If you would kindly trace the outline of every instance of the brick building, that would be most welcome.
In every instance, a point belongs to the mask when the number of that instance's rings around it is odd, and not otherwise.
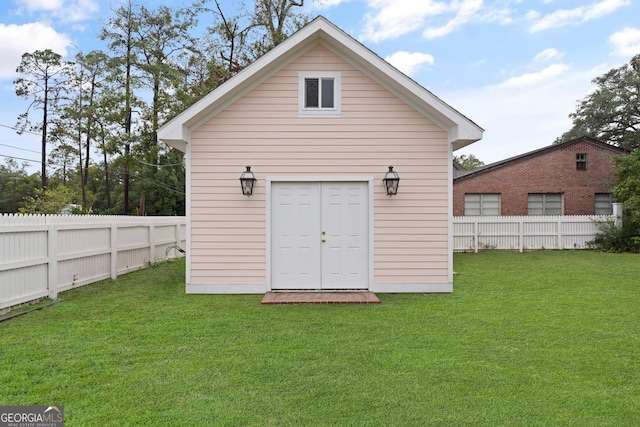
[[[453,198],[453,216],[474,215],[586,215],[611,213],[612,167],[612,157],[627,153],[621,149],[588,137],[583,137],[550,146],[501,161],[470,171],[454,171]]]

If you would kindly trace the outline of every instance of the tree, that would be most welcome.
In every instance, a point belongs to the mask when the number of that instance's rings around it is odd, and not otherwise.
[[[454,161],[458,163],[462,166],[467,170],[472,170],[484,165],[484,162],[476,158],[475,155],[471,154],[470,155],[466,155],[454,156]]]
[[[600,250],[618,252],[640,252],[640,149],[636,149],[627,155],[613,157],[617,169],[614,174],[618,180],[612,192],[617,201],[623,204],[622,219],[622,224],[618,225],[612,220],[598,223],[598,232],[591,244],[596,248]]]
[[[15,72],[22,76],[14,81],[15,95],[25,99],[33,99],[27,111],[19,116],[17,126],[21,133],[28,128],[33,131],[41,131],[41,161],[42,165],[41,178],[42,192],[46,191],[47,183],[47,145],[49,138],[48,131],[55,118],[60,112],[60,102],[67,89],[67,78],[69,65],[61,56],[49,49],[22,54],[22,59]],[[42,110],[42,118],[40,122],[33,122],[30,116],[31,107]]]
[[[98,187],[102,197],[98,199],[99,209],[104,212],[117,213],[123,213],[123,210],[111,212],[111,191],[113,187],[111,166],[113,158],[121,151],[122,147],[130,146],[134,139],[132,132],[127,134],[123,126],[126,109],[126,91],[121,90],[126,84],[126,73],[123,76],[120,58],[108,57],[102,70],[103,78],[99,82],[99,90],[93,106],[91,115],[93,120],[92,133],[97,148],[102,158],[102,169],[98,169],[102,174],[102,185]],[[125,157],[127,161],[124,165],[127,177],[129,177],[129,165],[130,155],[125,151]],[[91,167],[85,169],[88,173],[92,173]],[[94,203],[93,208],[95,212],[98,208]],[[118,184],[123,185],[122,179]],[[89,184],[87,177],[85,184]],[[139,101],[135,105],[140,105]],[[105,203],[100,203],[103,199]]]
[[[617,201],[623,204],[623,227],[617,227],[613,222],[604,224],[593,243],[599,248],[607,250],[627,250],[636,251],[640,250],[640,55],[636,55],[625,65],[613,69],[593,80],[596,89],[579,102],[576,111],[569,116],[573,121],[573,127],[553,142],[558,143],[584,136],[588,136],[623,148],[631,153],[626,156],[615,157],[615,183],[613,193]]]
[[[296,13],[294,8],[302,8],[304,5],[304,0],[254,0],[255,13],[254,18],[255,25],[266,30],[266,37],[259,38],[254,45],[255,55],[260,56],[279,44],[283,41],[291,34],[303,26],[308,22],[308,16],[302,13]]]
[[[122,204],[118,204],[126,214],[132,213],[130,202],[134,186],[133,177],[155,180],[154,176],[162,151],[167,149],[157,141],[157,129],[176,109],[171,107],[175,101],[172,95],[175,89],[184,79],[184,68],[179,65],[181,57],[188,52],[194,52],[194,38],[189,34],[196,24],[194,11],[189,8],[173,9],[163,6],[153,9],[136,5],[130,0],[115,11],[115,15],[100,33],[100,39],[109,40],[109,49],[121,58],[120,66],[123,77],[120,102],[124,132],[120,137],[106,136],[103,139],[104,146],[118,140],[123,141],[124,153],[116,164],[124,171],[121,175],[124,187]],[[110,108],[104,111],[112,117],[117,101],[114,97]],[[132,118],[134,107],[141,116],[135,127]],[[143,102],[150,98],[150,102]]]
[[[594,79],[593,83],[597,86],[595,90],[578,103],[577,111],[569,115],[573,123],[572,128],[556,139],[555,144],[583,136],[588,136],[626,149],[630,151],[640,147],[640,55],[636,55],[626,64],[618,68],[613,69],[601,76]]]
[[[24,205],[25,198],[32,197],[37,193],[36,189],[40,180],[37,174],[28,175],[25,168],[25,164],[19,165],[15,160],[7,159],[4,165],[0,165],[0,213],[17,213]]]
[[[123,127],[124,135],[120,138],[124,144],[123,185],[123,214],[129,214],[129,192],[130,186],[129,163],[129,157],[132,139],[132,118],[133,108],[138,101],[134,95],[134,89],[138,84],[138,80],[134,73],[134,66],[137,61],[133,36],[138,26],[133,1],[129,0],[114,12],[115,16],[110,19],[105,28],[101,29],[98,37],[102,40],[109,40],[109,48],[120,61],[119,65],[123,72],[124,77],[123,86],[124,92],[122,100],[124,104],[119,119]]]
[[[241,2],[234,16],[223,11],[219,0],[213,0],[214,7],[205,7],[211,0],[200,0],[192,6],[201,13],[212,13],[211,25],[207,27],[208,33],[206,39],[207,45],[200,50],[207,52],[215,52],[211,57],[215,66],[210,66],[209,70],[220,77],[220,72],[223,68],[227,73],[222,73],[223,81],[237,73],[247,65],[282,42],[291,34],[309,22],[309,16],[296,10],[304,6],[304,0],[253,0],[254,9],[249,12]]]
[[[178,88],[178,94],[182,99],[182,103],[188,106],[238,72],[251,61],[249,57],[249,40],[251,33],[256,26],[246,10],[243,3],[240,3],[235,15],[231,15],[225,12],[221,6],[219,0],[214,0],[211,7],[206,6],[211,0],[199,0],[191,6],[201,15],[207,14],[205,21],[212,23],[207,27],[207,33],[198,40],[197,50],[189,57],[183,67],[185,78],[182,86]],[[203,56],[202,52],[207,52]]]
[[[25,214],[58,214],[61,212],[62,208],[69,204],[78,204],[80,197],[73,189],[63,185],[59,185],[54,187],[53,185],[47,193],[39,193],[31,197],[26,197],[24,201],[24,207],[20,208],[18,212]]]
[[[95,50],[87,54],[79,53],[75,56],[76,61],[71,68],[69,81],[68,100],[63,109],[64,113],[56,126],[56,133],[65,147],[76,146],[76,155],[79,159],[78,170],[80,177],[83,209],[87,210],[90,205],[86,191],[92,148],[104,148],[102,143],[105,122],[111,118],[105,112],[103,106],[109,104],[114,87],[111,83],[115,78],[111,59],[104,52]]]
[[[52,150],[50,154],[49,164],[55,168],[54,172],[54,176],[59,176],[62,181],[63,185],[67,185],[70,180],[70,176],[74,173],[72,166],[75,162],[79,151],[74,147],[66,143],[62,143]]]
[[[629,227],[633,230],[636,248],[640,249],[640,149],[637,148],[628,155],[615,157],[614,159],[617,170],[615,174],[617,182],[614,188],[613,194],[616,200],[623,204],[623,224],[627,223]]]
[[[182,71],[177,64],[176,57],[188,51],[195,51],[195,40],[189,35],[189,31],[195,24],[195,15],[188,9],[175,10],[162,6],[155,10],[150,10],[143,6],[140,11],[138,24],[133,36],[138,53],[137,57],[139,61],[136,65],[141,71],[142,79],[151,90],[152,100],[150,108],[148,109],[150,125],[151,146],[146,150],[150,155],[147,160],[153,163],[157,162],[156,148],[157,142],[157,130],[160,125],[160,121],[164,119],[166,109],[165,105],[170,104],[172,98],[166,89],[175,87],[177,81],[181,81],[183,77]]]
[[[88,179],[90,158],[92,142],[99,138],[100,132],[102,128],[100,124],[99,104],[104,86],[104,82],[109,78],[108,74],[110,61],[107,55],[100,51],[93,51],[86,55],[80,54],[75,58],[79,68],[78,74],[79,78],[78,82],[83,86],[79,88],[81,95],[81,104],[84,97],[84,104],[85,104],[82,129],[85,137],[84,147],[85,151],[84,156],[84,165],[80,164],[83,209],[88,209],[86,190]],[[82,163],[82,152],[80,158]]]

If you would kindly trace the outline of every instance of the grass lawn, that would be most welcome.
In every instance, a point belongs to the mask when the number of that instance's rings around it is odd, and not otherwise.
[[[447,295],[411,294],[379,294],[381,305],[334,305],[260,306],[261,295],[185,295],[183,259],[61,294],[61,303],[0,323],[0,405],[63,405],[67,426],[295,425],[300,426],[345,425],[423,426],[427,425],[546,426],[640,426],[640,256],[577,251],[549,251],[520,254],[494,251],[477,254],[455,254],[455,293]]]

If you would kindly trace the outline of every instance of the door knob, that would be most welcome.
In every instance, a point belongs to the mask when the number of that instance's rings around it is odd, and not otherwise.
[[[326,240],[325,238],[321,238],[323,239],[321,240],[323,243],[327,241]]]

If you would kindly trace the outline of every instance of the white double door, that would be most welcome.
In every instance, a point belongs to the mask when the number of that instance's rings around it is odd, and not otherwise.
[[[368,182],[272,182],[272,195],[271,230],[272,290],[283,290],[368,289],[369,252],[369,219]]]

